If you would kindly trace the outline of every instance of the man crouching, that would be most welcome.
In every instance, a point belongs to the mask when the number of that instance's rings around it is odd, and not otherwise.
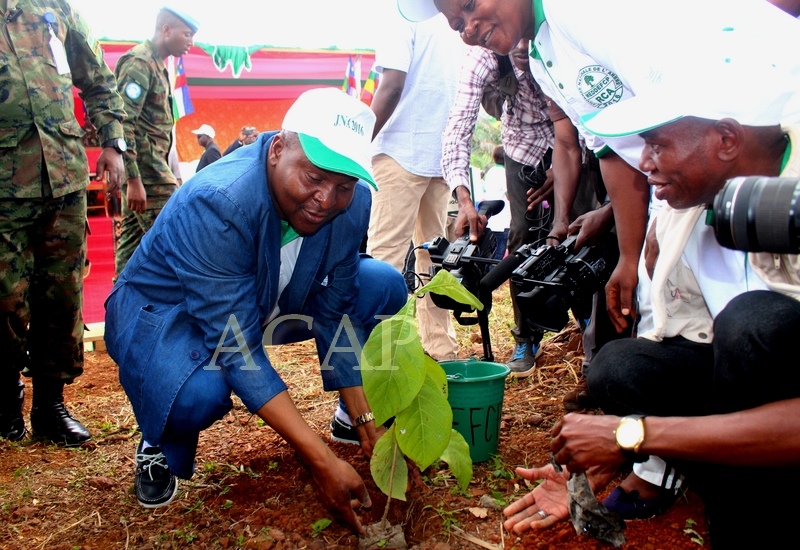
[[[290,443],[311,470],[324,507],[359,533],[364,531],[351,506],[351,498],[371,504],[364,483],[351,466],[337,458],[301,417],[264,350],[264,344],[290,343],[315,337],[325,390],[339,390],[341,407],[354,418],[353,435],[368,457],[383,429],[374,425],[361,384],[359,349],[382,316],[395,314],[407,300],[403,277],[388,264],[359,256],[359,246],[368,224],[371,194],[363,180],[374,186],[370,162],[370,140],[375,117],[364,104],[332,88],[306,91],[287,112],[281,132],[262,133],[253,146],[240,149],[199,173],[174,194],[126,267],[107,302],[106,338],[109,354],[120,366],[120,380],[131,402],[143,436],[137,449],[136,496],[142,506],[155,507],[170,503],[178,489],[176,477],[191,478],[199,433],[231,410],[231,392]],[[338,410],[337,418],[350,417]]]

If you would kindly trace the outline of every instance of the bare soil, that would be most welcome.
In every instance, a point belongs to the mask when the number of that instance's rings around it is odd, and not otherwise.
[[[104,351],[87,353],[85,374],[65,391],[70,410],[89,427],[94,439],[79,449],[68,449],[30,440],[15,444],[0,439],[0,549],[48,550],[217,548],[296,549],[357,549],[358,539],[336,521],[325,528],[314,527],[316,521],[330,517],[316,497],[311,476],[291,447],[235,400],[233,411],[201,435],[195,476],[181,485],[177,499],[169,506],[149,511],[139,506],[133,493],[134,455],[139,438],[136,420],[119,382],[116,366]],[[516,536],[502,530],[502,507],[530,491],[524,481],[513,475],[514,467],[545,464],[549,459],[549,430],[564,413],[560,399],[574,385],[581,361],[580,336],[574,326],[546,341],[536,374],[524,380],[507,380],[498,458],[476,465],[468,493],[459,493],[445,465],[425,471],[425,486],[409,490],[406,502],[392,502],[389,521],[403,526],[409,547],[434,550],[492,548],[600,549],[606,545],[577,534],[566,521],[548,530]],[[336,395],[322,392],[316,354],[311,342],[269,349],[302,415],[325,440],[336,403]],[[696,549],[698,545],[685,530],[690,519],[698,536],[708,539],[702,502],[689,491],[664,516],[626,523],[627,549]],[[334,453],[351,463],[366,481],[373,501],[372,509],[358,511],[363,524],[379,522],[387,499],[371,481],[368,461],[357,446],[331,443]],[[499,302],[500,320],[494,339],[498,362],[505,362],[512,349],[507,337],[508,313]],[[458,328],[464,357],[481,351],[476,329]],[[466,534],[484,542],[480,546],[463,538]],[[497,511],[485,505],[494,499],[499,504]],[[31,399],[27,388],[26,413]]]

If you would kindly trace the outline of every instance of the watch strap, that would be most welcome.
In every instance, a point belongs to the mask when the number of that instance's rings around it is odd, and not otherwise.
[[[115,149],[118,153],[123,154],[124,150],[118,145],[121,140],[124,144],[124,140],[122,138],[114,138],[104,142],[102,145],[102,148],[111,148]]]
[[[357,417],[354,421],[355,426],[358,427],[363,425],[369,422],[374,421],[374,416],[373,412],[367,412]]]

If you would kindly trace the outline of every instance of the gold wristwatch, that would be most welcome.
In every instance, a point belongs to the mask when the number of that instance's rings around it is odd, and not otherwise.
[[[614,433],[616,443],[624,456],[635,461],[641,461],[647,458],[638,455],[639,450],[645,438],[644,415],[630,415],[622,418]]]

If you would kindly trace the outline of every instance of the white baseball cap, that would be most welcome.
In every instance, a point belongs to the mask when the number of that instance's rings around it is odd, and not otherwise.
[[[336,88],[319,88],[304,92],[289,109],[283,121],[282,129],[297,133],[305,155],[315,165],[322,169],[344,174],[365,180],[376,190],[378,189],[373,177],[371,161],[372,153],[371,141],[376,118],[374,114],[366,104]]]
[[[195,130],[192,130],[192,133],[199,135],[206,135],[213,139],[215,138],[215,130],[210,125],[204,124],[201,127]]]
[[[695,57],[690,64],[677,65],[664,73],[661,80],[637,90],[636,96],[580,118],[581,123],[590,133],[603,137],[619,137],[642,133],[686,117],[695,117],[712,120],[731,118],[746,126],[773,126],[782,122],[797,123],[797,113],[787,106],[795,101],[800,91],[800,83],[793,68],[777,60],[747,54],[746,44],[733,48],[719,48],[708,56]]]
[[[403,17],[409,21],[414,22],[421,22],[436,16],[440,11],[435,5],[433,0],[397,0],[398,9]]]

